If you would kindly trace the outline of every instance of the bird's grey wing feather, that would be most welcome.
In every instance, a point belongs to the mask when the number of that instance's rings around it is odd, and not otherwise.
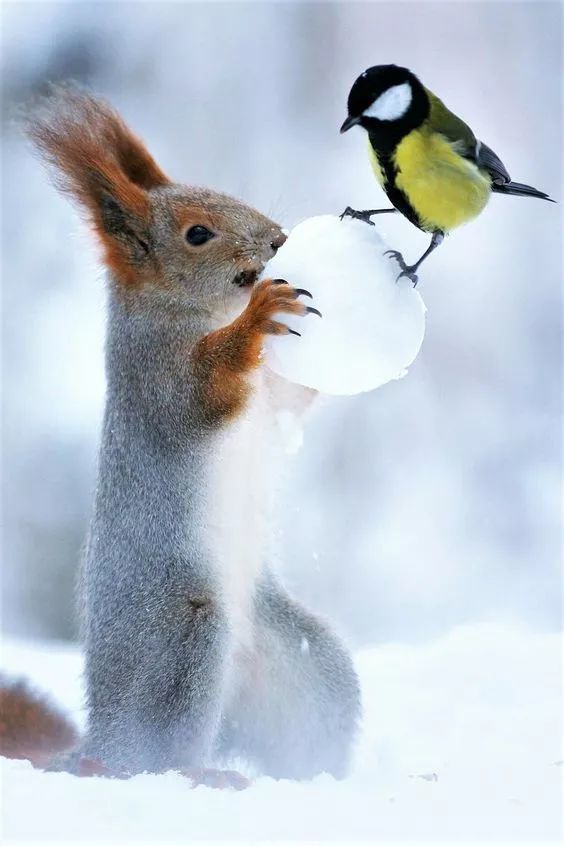
[[[494,184],[502,185],[510,182],[511,178],[507,170],[502,162],[494,151],[484,143],[478,141],[476,152],[476,164],[481,168],[487,171],[490,175]]]

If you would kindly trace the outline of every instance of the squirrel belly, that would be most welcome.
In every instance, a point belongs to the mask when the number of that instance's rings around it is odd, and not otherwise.
[[[231,422],[217,436],[209,467],[208,486],[208,499],[210,506],[202,536],[202,542],[209,545],[212,558],[216,563],[223,598],[231,631],[232,648],[237,651],[253,651],[253,602],[257,581],[263,570],[269,547],[270,519],[273,479],[276,469],[274,444],[275,428],[263,371],[259,369],[251,375],[252,390],[244,415]]]

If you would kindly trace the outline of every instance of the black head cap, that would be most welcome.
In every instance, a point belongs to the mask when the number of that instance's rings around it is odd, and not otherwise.
[[[361,125],[370,132],[387,132],[394,127],[394,135],[400,129],[402,135],[421,124],[429,114],[429,101],[426,91],[418,79],[409,69],[392,64],[371,67],[358,77],[350,91],[348,99],[348,116],[340,129],[343,133],[355,125]],[[389,97],[381,101],[381,98],[389,92]]]

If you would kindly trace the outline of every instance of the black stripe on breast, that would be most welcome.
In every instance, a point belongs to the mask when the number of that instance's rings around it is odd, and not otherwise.
[[[397,187],[396,178],[399,170],[392,157],[394,150],[386,151],[378,151],[371,138],[370,141],[375,153],[384,175],[384,189],[392,204],[413,224],[424,231],[418,215],[416,211],[409,202],[407,197],[403,191]]]

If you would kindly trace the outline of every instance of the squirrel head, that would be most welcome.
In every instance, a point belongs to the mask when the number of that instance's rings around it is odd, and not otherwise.
[[[248,299],[248,291],[285,238],[279,226],[250,207],[231,197],[208,190],[174,184],[161,170],[142,143],[109,105],[73,87],[57,86],[27,118],[27,134],[52,169],[56,186],[76,201],[89,220],[102,247],[104,260],[114,284],[123,295],[133,299],[140,294],[183,310],[191,307],[211,312],[229,310]]]

